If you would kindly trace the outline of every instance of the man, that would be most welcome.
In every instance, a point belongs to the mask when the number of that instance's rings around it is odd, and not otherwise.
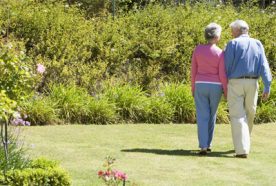
[[[240,158],[247,158],[250,150],[250,136],[253,126],[254,119],[256,111],[258,94],[258,79],[261,75],[264,85],[264,89],[262,97],[265,101],[269,96],[272,78],[271,74],[262,43],[257,40],[252,38],[248,35],[249,27],[245,21],[241,20],[237,20],[230,24],[232,35],[235,38],[227,44],[225,51],[225,61],[226,73],[229,81],[228,86],[228,94],[227,98],[229,107],[232,135],[236,156]]]

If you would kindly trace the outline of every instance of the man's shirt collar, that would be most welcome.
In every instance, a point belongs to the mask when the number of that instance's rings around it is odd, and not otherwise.
[[[249,37],[249,35],[247,34],[242,34],[238,37]]]

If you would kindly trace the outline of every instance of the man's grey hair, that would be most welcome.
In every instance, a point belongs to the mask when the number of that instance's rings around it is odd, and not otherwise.
[[[205,38],[208,42],[209,41],[215,38],[220,36],[221,34],[222,29],[221,26],[215,23],[210,23],[210,24],[206,26],[205,31]]]
[[[243,34],[244,34],[248,33],[249,29],[249,27],[247,23],[245,21],[241,20],[237,20],[233,22],[229,25],[232,29],[237,29]]]

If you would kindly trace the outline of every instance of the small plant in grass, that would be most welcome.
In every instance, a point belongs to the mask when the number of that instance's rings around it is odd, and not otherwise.
[[[123,172],[117,170],[113,170],[113,167],[115,160],[116,159],[109,156],[105,158],[105,161],[104,166],[106,170],[102,170],[98,171],[98,175],[100,179],[104,181],[105,185],[110,186],[114,186],[123,185],[121,184],[125,185],[127,179],[127,175]]]

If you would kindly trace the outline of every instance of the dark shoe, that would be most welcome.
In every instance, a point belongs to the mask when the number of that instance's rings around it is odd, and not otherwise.
[[[212,151],[211,148],[207,148],[207,152],[211,152]]]
[[[238,154],[234,156],[237,158],[247,158],[247,154]]]
[[[207,155],[207,150],[200,150],[201,151],[197,154],[204,156]]]

